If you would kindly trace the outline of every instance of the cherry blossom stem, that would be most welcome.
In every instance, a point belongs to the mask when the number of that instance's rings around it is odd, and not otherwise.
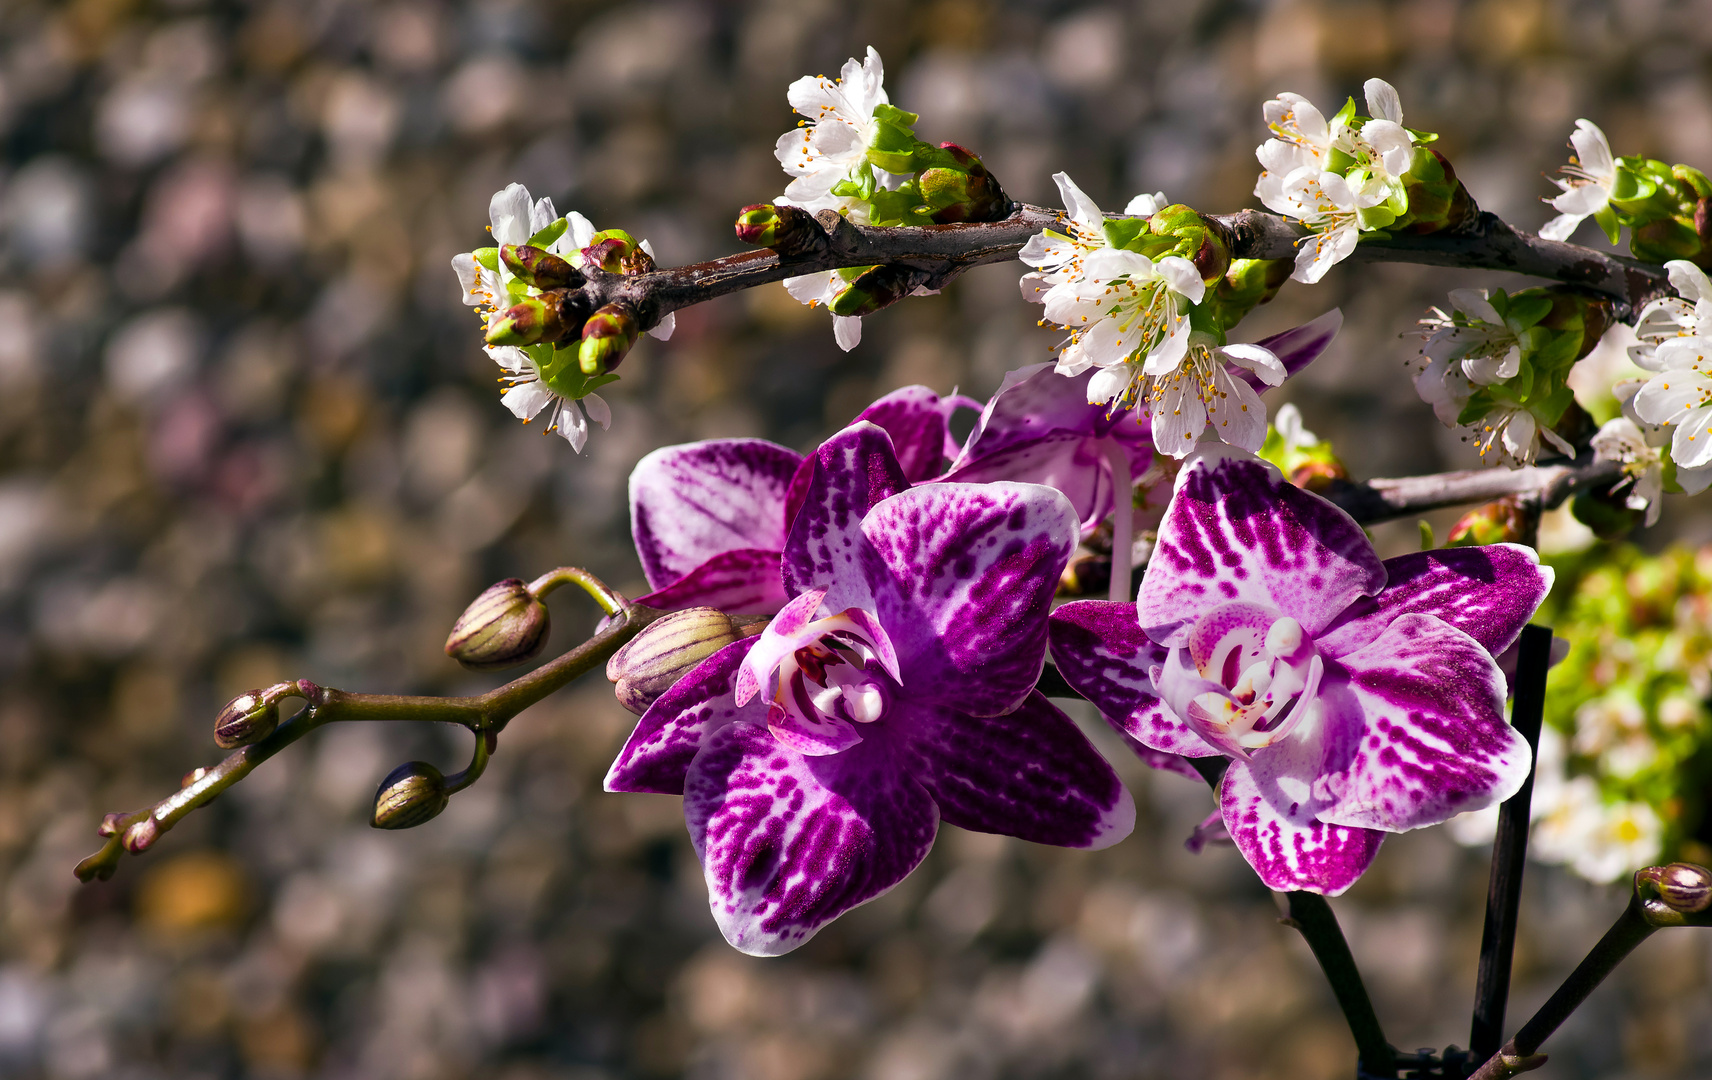
[[[1323,494],[1364,525],[1442,508],[1492,501],[1510,495],[1533,495],[1544,509],[1554,508],[1571,496],[1596,487],[1618,483],[1623,476],[1621,463],[1599,460],[1588,452],[1571,462],[1514,469],[1491,468],[1390,479],[1376,479],[1363,483],[1335,482]]]
[[[1473,1060],[1483,1061],[1499,1051],[1509,989],[1530,818],[1534,774],[1532,770],[1517,793],[1503,803],[1493,849],[1486,915],[1479,961],[1470,1044]],[[1550,629],[1531,624],[1524,627],[1520,635],[1511,724],[1527,742],[1532,753],[1537,750],[1542,720],[1552,638]]]
[[[922,270],[922,285],[935,290],[974,266],[1013,260],[1029,238],[1048,228],[1063,228],[1063,210],[1020,204],[1002,221],[911,227],[858,226],[828,210],[819,215],[824,232],[814,237],[806,252],[785,256],[765,248],[695,264],[626,276],[591,270],[581,290],[586,311],[617,302],[636,311],[642,329],[652,328],[669,313],[724,295],[797,276],[847,267],[894,263]],[[1516,230],[1491,213],[1480,213],[1465,229],[1421,235],[1364,236],[1351,258],[1359,262],[1398,262],[1515,272],[1581,286],[1611,295],[1629,315],[1651,298],[1667,294],[1668,280],[1662,267],[1576,245],[1545,240]],[[1234,258],[1293,259],[1306,228],[1273,214],[1248,209],[1234,214],[1208,216],[1226,229]]]
[[[361,694],[321,687],[302,679],[298,684],[308,705],[262,740],[235,750],[218,764],[191,772],[181,790],[134,814],[107,814],[100,831],[107,844],[76,866],[76,877],[85,882],[110,878],[124,852],[140,854],[191,812],[207,805],[273,755],[325,724],[337,722],[382,721],[456,723],[470,729],[479,741],[469,767],[449,778],[454,792],[470,785],[482,774],[495,747],[498,734],[519,713],[587,672],[598,669],[617,649],[665,612],[630,603],[590,575],[578,570],[564,579],[580,584],[605,607],[609,599],[617,609],[615,616],[590,638],[551,661],[502,686],[481,695],[454,697]]]
[[[1130,462],[1126,449],[1114,439],[1101,439],[1101,449],[1111,469],[1114,494],[1113,532],[1109,598],[1115,602],[1126,602],[1132,599],[1134,509],[1133,504],[1133,485]]]

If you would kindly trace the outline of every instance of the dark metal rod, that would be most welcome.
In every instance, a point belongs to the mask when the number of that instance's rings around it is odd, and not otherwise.
[[[1496,1053],[1504,1041],[1502,1035],[1511,975],[1529,825],[1534,775],[1533,770],[1516,794],[1502,805],[1493,849],[1485,923],[1479,960],[1470,1046],[1473,1060],[1482,1061]],[[1551,629],[1531,624],[1523,628],[1519,641],[1511,725],[1527,742],[1532,754],[1538,747],[1552,638]]]

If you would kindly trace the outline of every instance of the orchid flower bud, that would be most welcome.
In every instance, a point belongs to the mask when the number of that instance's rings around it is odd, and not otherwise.
[[[283,682],[267,688],[248,691],[239,695],[226,704],[216,718],[214,736],[216,744],[223,749],[231,749],[257,742],[272,734],[280,720],[278,701],[289,696],[300,696],[300,691],[294,682]]]
[[[505,245],[499,252],[500,259],[515,276],[531,286],[544,289],[581,287],[585,279],[582,273],[565,260],[541,248],[527,245]]]
[[[437,816],[448,805],[449,799],[444,776],[434,765],[425,762],[413,761],[399,766],[382,781],[375,796],[371,824],[375,828],[394,830],[413,828]]]
[[[827,306],[831,313],[838,316],[859,317],[872,314],[902,299],[913,291],[919,282],[917,270],[899,265],[888,264],[865,268],[851,279],[849,284],[836,294]]]
[[[578,365],[586,376],[597,376],[613,369],[621,362],[638,338],[639,329],[635,315],[628,307],[618,304],[609,304],[597,310],[584,323],[578,350]]]
[[[521,664],[540,652],[549,637],[549,616],[546,606],[527,589],[522,579],[509,578],[490,586],[473,601],[455,623],[445,645],[446,654],[471,670],[497,670]]]
[[[1678,862],[1664,866],[1645,868],[1637,873],[1638,880],[1652,885],[1663,903],[1674,911],[1685,913],[1699,913],[1712,906],[1712,871],[1694,864]]]
[[[639,715],[690,671],[710,655],[746,636],[733,618],[711,607],[695,607],[669,614],[648,625],[609,659],[606,676],[615,684],[615,696],[625,708]]]

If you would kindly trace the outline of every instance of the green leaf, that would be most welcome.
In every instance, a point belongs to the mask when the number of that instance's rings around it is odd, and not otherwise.
[[[1616,212],[1611,206],[1607,205],[1596,212],[1592,217],[1613,245],[1619,243],[1619,222]]]
[[[1113,248],[1126,249],[1147,227],[1148,223],[1146,219],[1138,218],[1119,218],[1106,220],[1103,225],[1103,232],[1108,244]]]
[[[569,224],[567,217],[560,217],[532,235],[527,242],[528,246],[546,248],[556,241],[567,231]]]
[[[1504,313],[1507,325],[1519,332],[1534,325],[1551,312],[1554,303],[1550,297],[1531,291],[1523,291],[1509,298],[1509,308]]]
[[[1574,392],[1565,385],[1560,384],[1551,392],[1529,407],[1537,420],[1548,427],[1556,424],[1570,405],[1574,403]]]
[[[476,262],[490,271],[498,272],[499,267],[498,256],[498,247],[476,248],[472,253]]]
[[[1328,122],[1330,127],[1334,129],[1341,124],[1347,124],[1355,118],[1357,105],[1352,97],[1348,97],[1344,106]]]
[[[872,114],[874,118],[883,124],[899,126],[905,128],[912,128],[915,123],[919,121],[919,115],[905,111],[887,103],[883,103],[876,106]]]

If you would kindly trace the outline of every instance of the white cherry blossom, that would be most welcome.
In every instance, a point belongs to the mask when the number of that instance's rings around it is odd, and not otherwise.
[[[832,194],[831,188],[858,172],[876,135],[875,107],[890,103],[883,87],[883,66],[877,51],[869,46],[865,60],[848,59],[837,80],[822,76],[805,76],[793,82],[786,93],[793,109],[806,118],[798,129],[780,136],[774,154],[792,179],[780,201],[814,212],[829,208],[843,212],[852,208],[848,200]]]
[[[1591,446],[1599,459],[1621,463],[1625,478],[1613,487],[1613,491],[1628,487],[1625,503],[1630,510],[1646,510],[1645,524],[1652,527],[1658,519],[1663,488],[1663,457],[1643,428],[1627,417],[1619,417],[1604,424],[1592,439]]]
[[[556,392],[550,387],[538,363],[525,349],[514,347],[488,347],[488,354],[507,372],[499,380],[508,386],[502,397],[502,404],[526,424],[545,412],[547,432],[555,431],[569,442],[575,452],[581,453],[587,442],[590,418],[606,430],[611,422],[610,406],[597,394],[590,392],[574,399]],[[575,364],[574,355],[568,362]]]
[[[1538,231],[1542,239],[1566,241],[1583,219],[1608,207],[1617,168],[1607,138],[1601,129],[1586,119],[1578,119],[1569,140],[1576,152],[1569,164],[1561,168],[1564,178],[1552,180],[1563,192],[1548,201],[1560,213]]]
[[[1672,426],[1671,455],[1686,491],[1689,482],[1681,474],[1712,466],[1712,358],[1712,284],[1702,270],[1687,261],[1675,260],[1667,264],[1671,282],[1683,297],[1652,301],[1642,312],[1635,332],[1641,343],[1631,349],[1631,359],[1639,366],[1654,373],[1635,394],[1631,403],[1637,418],[1647,423]]]

